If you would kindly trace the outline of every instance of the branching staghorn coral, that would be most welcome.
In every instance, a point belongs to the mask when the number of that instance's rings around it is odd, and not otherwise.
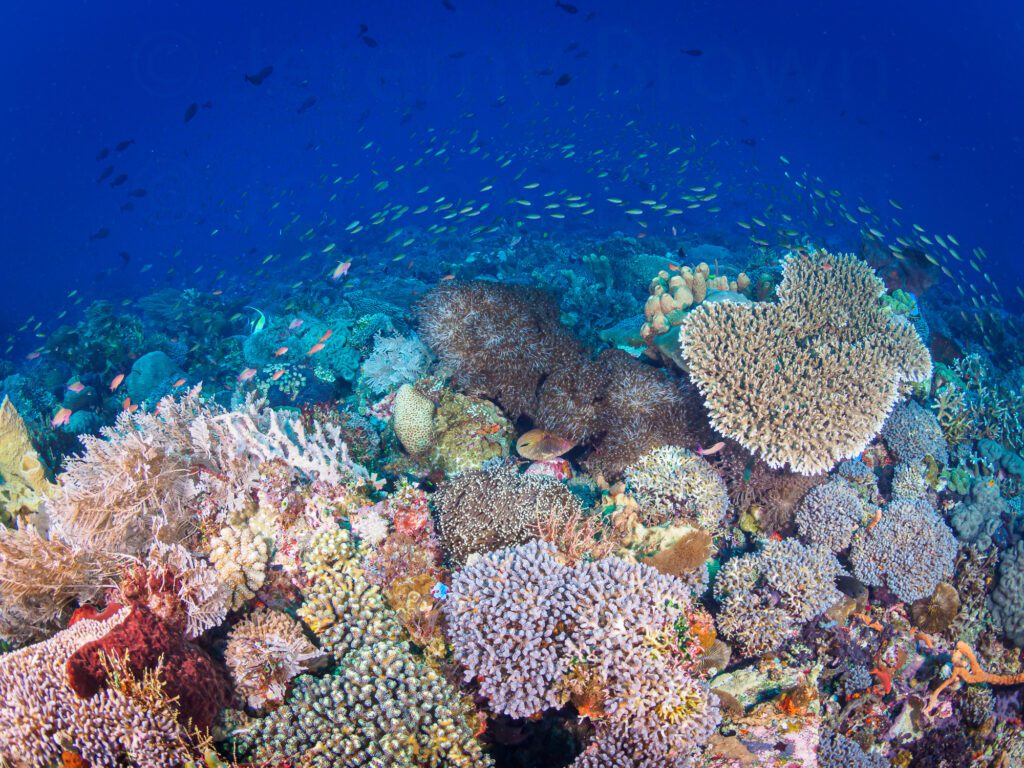
[[[690,375],[704,396],[714,428],[761,456],[772,468],[787,466],[806,475],[830,469],[840,460],[858,455],[878,432],[896,400],[902,383],[927,380],[931,373],[931,357],[912,326],[879,308],[884,285],[867,264],[852,256],[819,252],[787,256],[777,304],[705,303],[690,313],[681,327],[680,342]]]
[[[466,679],[477,679],[493,710],[516,717],[525,717],[572,702],[580,713],[595,721],[595,736],[574,767],[613,765],[642,768],[694,766],[719,717],[716,698],[692,673],[714,636],[707,619],[692,607],[689,588],[681,581],[644,566],[613,558],[567,567],[558,562],[556,550],[548,543],[535,541],[486,554],[455,575],[445,607],[455,657],[465,668]]]

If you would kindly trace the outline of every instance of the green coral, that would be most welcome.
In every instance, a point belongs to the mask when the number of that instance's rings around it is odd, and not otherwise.
[[[433,467],[440,468],[447,474],[457,474],[461,472],[480,469],[488,461],[507,457],[515,434],[514,427],[495,405],[488,401],[467,396],[445,389],[442,394],[434,418],[435,441],[426,461]]]

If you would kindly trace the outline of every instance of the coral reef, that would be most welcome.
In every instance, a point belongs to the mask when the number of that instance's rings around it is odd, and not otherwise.
[[[881,436],[898,461],[906,463],[919,463],[929,456],[944,465],[948,463],[948,448],[939,421],[933,413],[913,400],[905,400],[896,405],[882,427]]]
[[[885,288],[869,266],[852,256],[818,252],[787,257],[775,304],[706,303],[689,314],[683,323],[680,341],[689,372],[703,395],[715,428],[761,456],[772,467],[786,466],[807,474],[829,470],[840,460],[857,456],[878,432],[896,400],[901,383],[923,381],[932,375],[930,355],[911,326],[880,310],[878,300]]]

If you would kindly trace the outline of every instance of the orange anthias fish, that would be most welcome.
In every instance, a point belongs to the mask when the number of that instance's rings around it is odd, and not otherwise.
[[[454,274],[447,274],[440,278],[441,281],[447,281],[456,279]]]
[[[76,381],[68,385],[68,390],[76,394],[81,392],[85,389],[85,385],[78,381]]]
[[[126,397],[122,404],[123,410],[133,413],[138,410],[139,405],[131,403],[131,397]]]
[[[111,392],[115,391],[120,385],[123,381],[125,377],[125,373],[120,373],[114,377],[109,386]]]
[[[296,318],[289,323],[288,330],[294,330],[302,326],[304,322],[302,319]]]
[[[575,447],[575,443],[550,432],[539,429],[533,429],[522,435],[516,443],[516,449],[521,457],[535,461],[545,461],[559,457]]]
[[[352,263],[351,261],[338,262],[339,263],[332,272],[331,277],[332,280],[336,281],[348,273]]]
[[[323,342],[329,339],[333,334],[333,329],[328,329],[318,340],[318,342]]]
[[[253,368],[247,368],[238,375],[237,380],[239,383],[243,383],[252,379],[257,373],[257,369]]]
[[[285,369],[278,369],[270,377],[272,381],[276,381],[280,379],[285,373]]]
[[[283,346],[274,351],[274,357],[279,357],[287,353],[288,347]]]
[[[181,378],[174,382],[172,386],[173,388],[177,388],[180,387],[186,383],[186,379],[185,378]]]
[[[708,456],[716,454],[722,450],[725,446],[725,443],[720,441],[706,449],[698,446],[696,450],[697,455]]]
[[[311,347],[307,352],[307,357],[315,354],[325,348],[325,344],[322,342],[318,342]]]
[[[68,408],[62,406],[57,412],[51,421],[51,426],[55,427],[67,425],[73,412]]]

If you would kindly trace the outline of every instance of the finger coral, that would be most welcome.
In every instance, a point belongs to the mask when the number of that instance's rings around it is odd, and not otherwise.
[[[366,766],[386,766],[390,768],[431,768],[444,765],[453,768],[484,768],[493,765],[475,740],[467,720],[467,713],[456,691],[439,673],[412,655],[404,643],[376,642],[357,648],[343,658],[337,672],[320,679],[307,675],[300,676],[286,704],[237,734],[237,745],[243,754],[251,754],[259,761],[297,760],[310,768],[362,768]]]
[[[614,557],[568,567],[561,564],[552,545],[536,541],[486,554],[455,575],[445,606],[455,657],[465,669],[466,679],[477,679],[493,710],[519,718],[572,702],[579,712],[595,720],[595,736],[573,766],[693,767],[719,720],[717,699],[691,672],[714,638],[701,630],[702,622],[692,605],[689,588],[678,579]]]
[[[310,662],[319,659],[322,655],[305,636],[299,624],[283,612],[261,609],[249,615],[232,629],[228,636],[225,659],[236,689],[253,709],[260,710],[283,702],[291,679],[310,668]]]
[[[398,640],[402,637],[401,627],[393,611],[389,610],[380,589],[366,579],[359,561],[357,551],[349,533],[342,529],[333,529],[317,533],[303,559],[307,578],[311,584],[304,594],[305,599],[297,614],[315,634],[322,648],[339,660],[354,648],[376,642]]]
[[[865,505],[852,486],[840,477],[836,477],[823,484],[811,488],[800,502],[794,518],[801,538],[812,544],[822,545],[831,552],[838,553],[848,548],[857,530],[868,522],[869,517]]]
[[[775,650],[797,633],[803,623],[823,613],[843,596],[835,586],[836,578],[846,574],[837,559],[824,547],[816,544],[806,545],[795,539],[769,539],[760,551],[728,560],[717,573],[714,585],[715,596],[723,605],[715,620],[723,635],[739,644],[746,655],[755,655]]]
[[[680,344],[691,377],[704,397],[714,428],[761,456],[773,468],[788,466],[804,475],[829,470],[840,460],[857,456],[878,432],[896,400],[902,383],[927,380],[931,372],[930,355],[911,325],[882,310],[878,301],[885,287],[868,265],[853,256],[818,252],[787,257],[776,303],[706,303],[691,312],[681,325]]]
[[[928,455],[943,465],[948,464],[948,446],[937,416],[913,400],[908,399],[896,405],[882,427],[881,436],[898,461],[904,463],[914,463],[923,461]]]

